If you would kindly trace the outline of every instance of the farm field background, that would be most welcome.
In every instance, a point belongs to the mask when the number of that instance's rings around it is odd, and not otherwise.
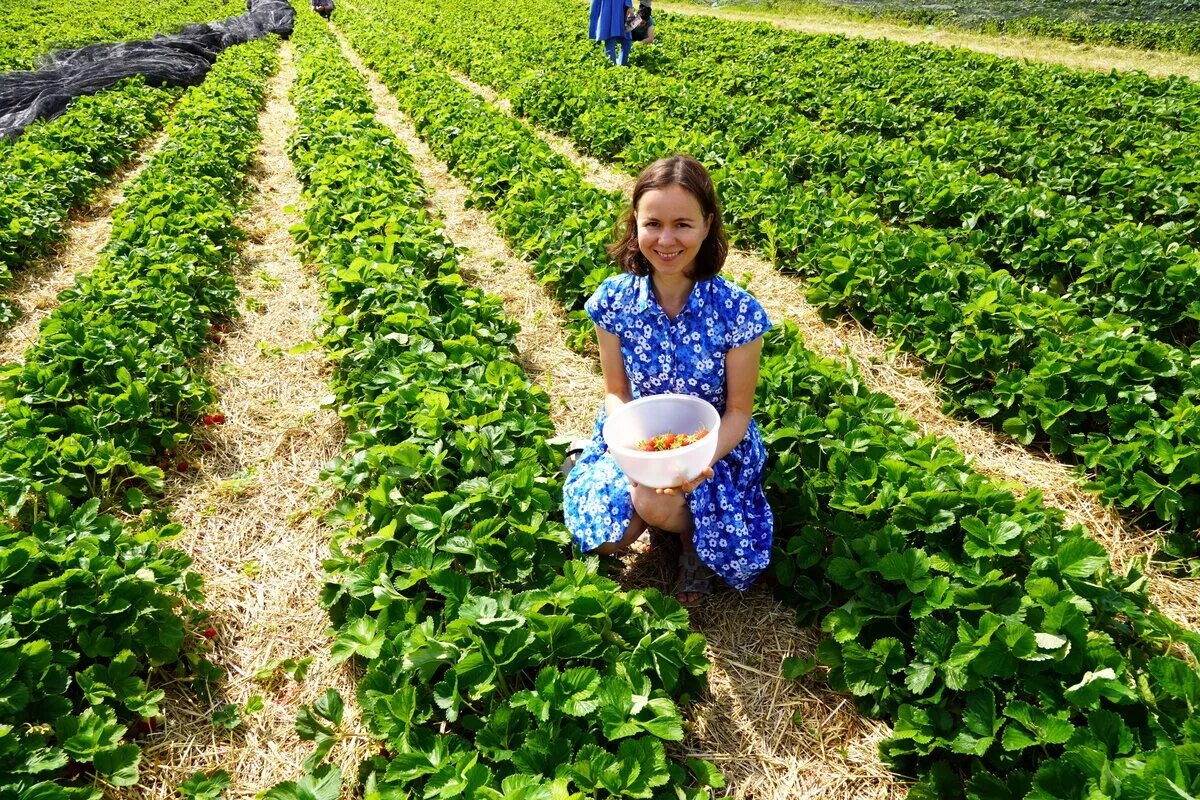
[[[152,37],[156,33],[170,33],[187,24],[214,21],[245,12],[245,3],[237,0],[163,0],[151,3],[82,1],[68,4],[55,0],[26,0],[10,7],[0,20],[0,71],[33,69],[37,58],[51,50],[100,43]]]
[[[764,10],[839,16],[859,20],[881,19],[912,25],[939,27],[996,34],[1052,37],[1076,43],[1100,44],[1188,53],[1196,53],[1200,47],[1196,26],[1200,19],[1200,6],[1191,0],[1052,0],[1048,2],[1029,2],[1025,0],[984,0],[980,2],[901,0],[750,0],[743,2],[710,4]]]
[[[22,798],[265,797],[1112,797],[1200,791],[1193,709],[1200,700],[1196,527],[1200,498],[1196,143],[1200,136],[1200,90],[1187,79],[1079,72],[929,46],[796,34],[768,26],[660,13],[660,43],[635,49],[632,70],[609,69],[600,50],[532,2],[345,0],[329,25],[300,7],[295,35],[231,48],[202,85],[181,93],[125,83],[0,146],[5,365],[0,366],[0,790]],[[771,578],[744,595],[721,594],[690,616],[670,596],[670,569],[650,550],[616,565],[572,557],[560,510],[562,437],[589,429],[601,382],[581,303],[612,269],[603,249],[633,174],[650,160],[683,150],[712,169],[738,250],[728,265],[781,323],[767,337],[756,413],[773,453],[766,484],[778,520]],[[114,180],[108,243],[83,246],[76,228],[101,187]],[[42,278],[70,286],[54,300],[27,297]]]

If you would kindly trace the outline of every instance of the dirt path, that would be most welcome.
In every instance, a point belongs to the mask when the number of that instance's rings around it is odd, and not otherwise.
[[[64,239],[50,256],[13,273],[13,282],[2,294],[21,310],[21,315],[12,326],[0,330],[0,364],[22,361],[25,351],[38,340],[40,323],[58,307],[58,294],[72,285],[76,277],[92,270],[111,235],[112,212],[125,198],[125,192],[141,174],[166,139],[166,131],[161,131],[142,147],[134,158],[116,172],[105,189],[85,208],[72,213],[64,228]]]
[[[778,673],[784,656],[813,656],[819,637],[816,631],[795,626],[793,613],[773,598],[769,589],[758,587],[746,594],[724,593],[692,615],[693,625],[708,638],[708,655],[713,665],[708,696],[686,710],[691,735],[675,754],[712,760],[725,771],[732,797],[749,799],[823,797],[896,798],[905,795],[904,787],[879,760],[876,746],[888,732],[887,726],[861,717],[848,699],[824,690],[819,684],[787,681]],[[390,93],[341,40],[353,65],[367,76],[379,118],[413,154],[417,169],[453,242],[469,249],[461,264],[468,279],[502,299],[508,314],[522,325],[518,342],[523,368],[550,392],[554,422],[561,435],[590,431],[603,391],[595,362],[566,349],[562,309],[534,278],[528,263],[514,257],[490,221],[478,210],[463,208],[469,192],[428,149],[399,110]],[[621,580],[630,586],[653,586],[671,592],[671,572],[654,553],[644,551],[631,557]],[[630,182],[593,161],[591,174],[608,187],[619,188]],[[558,139],[553,146],[570,153],[569,145]]]
[[[1152,76],[1182,75],[1200,81],[1200,56],[1161,51],[1146,51],[1089,44],[1074,44],[1060,40],[1011,36],[991,36],[953,30],[841,19],[833,15],[805,15],[797,13],[751,11],[718,8],[679,2],[655,2],[654,10],[700,16],[713,16],[730,20],[767,22],[780,28],[815,34],[838,34],[868,38],[886,38],[910,44],[929,43],[949,47],[959,47],[998,56],[1034,62],[1057,64],[1073,68],[1106,72],[1112,69],[1124,71],[1141,70]],[[669,28],[661,32],[669,36]]]
[[[287,228],[299,220],[300,188],[284,148],[296,121],[286,93],[294,77],[290,44],[281,50],[281,69],[271,82],[260,126],[263,135],[252,177],[252,206],[243,223],[249,239],[241,249],[245,264],[238,272],[241,316],[209,358],[208,369],[219,391],[219,409],[227,423],[204,428],[197,442],[174,456],[190,468],[169,472],[165,502],[185,530],[180,544],[195,558],[195,569],[205,577],[206,605],[215,634],[208,657],[227,671],[221,696],[208,705],[186,691],[170,692],[165,730],[147,742],[142,781],[126,798],[176,798],[175,787],[197,770],[227,769],[233,778],[227,798],[251,798],[279,781],[299,778],[301,763],[313,748],[295,735],[295,719],[302,703],[310,703],[332,685],[346,699],[348,728],[356,727],[355,680],[347,664],[330,666],[329,616],[318,604],[329,535],[319,521],[319,513],[331,505],[318,473],[341,449],[345,434],[334,412],[320,407],[328,391],[328,371],[320,349],[289,351],[311,342],[322,307],[321,288],[311,271],[297,259]],[[231,733],[211,723],[211,712],[225,703],[243,704],[258,694],[266,706]],[[306,679],[298,683],[281,671],[268,681],[254,677],[257,671],[288,658],[312,658]],[[351,776],[366,752],[367,740],[352,740],[333,756]]]

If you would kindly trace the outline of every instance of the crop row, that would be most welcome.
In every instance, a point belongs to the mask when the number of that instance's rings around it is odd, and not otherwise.
[[[696,123],[745,149],[774,129],[786,134],[792,127],[870,138],[877,146],[898,138],[917,158],[968,165],[1003,184],[1013,179],[1081,199],[1100,210],[1138,222],[1193,224],[1196,185],[1189,164],[1200,133],[1200,91],[1187,79],[1152,79],[1140,74],[1098,74],[1034,65],[934,46],[799,35],[770,27],[693,17],[668,18],[670,45],[643,52],[635,48],[636,80],[613,77],[624,98],[640,100],[647,109],[667,105],[685,121]],[[531,66],[566,60],[579,68],[591,61],[573,29],[556,26],[529,3],[510,3],[504,17],[489,30],[455,34],[455,38],[511,43],[505,52]],[[443,10],[419,27],[453,24],[474,8],[463,3]],[[459,54],[486,71],[485,55]],[[496,63],[499,80],[511,71]],[[737,60],[723,57],[737,51]]]
[[[555,81],[542,80],[521,61],[479,57],[492,50],[475,48],[470,40],[451,45],[462,29],[422,32],[420,43],[470,70],[485,60],[490,71],[524,75],[512,95],[514,108],[594,151],[615,140],[628,143],[626,165],[643,164],[678,149],[692,152],[712,167],[733,234],[744,243],[776,251],[801,252],[811,278],[810,300],[848,311],[923,358],[957,405],[1027,444],[1036,442],[1094,472],[1094,488],[1107,501],[1143,513],[1179,532],[1169,547],[1183,556],[1196,552],[1191,522],[1200,510],[1200,417],[1192,411],[1200,374],[1191,354],[1148,338],[1135,321],[1115,316],[1094,319],[1074,303],[1031,288],[1002,271],[994,271],[964,248],[925,228],[889,226],[860,199],[789,185],[776,166],[734,153],[712,153],[703,134],[664,135],[675,123],[666,115],[618,99],[623,72],[571,69],[569,53],[546,65],[555,69]],[[407,4],[360,3],[380,20],[410,11]]]
[[[160,0],[150,3],[122,0],[32,0],[11,6],[0,19],[0,71],[33,69],[36,58],[49,50],[101,42],[115,42],[133,38],[147,39],[158,33],[169,33],[189,23],[206,22],[238,14],[245,10],[245,3],[240,0]]]
[[[1188,155],[1200,140],[1200,90],[1186,78],[1154,78],[1135,73],[1100,74],[1047,65],[1028,65],[1009,59],[928,45],[904,45],[882,39],[870,42],[835,36],[802,36],[768,26],[749,26],[711,18],[670,19],[671,43],[645,59],[645,70],[687,83],[697,80],[729,101],[748,102],[813,124],[820,130],[904,140],[926,158],[965,162],[978,170],[1084,198],[1100,209],[1128,214],[1135,221],[1188,223],[1189,211],[1178,207],[1182,198],[1195,199],[1196,186]],[[719,57],[730,50],[740,52],[736,61]]]
[[[410,157],[387,129],[376,122],[363,79],[343,57],[329,31],[310,14],[296,24],[297,78],[292,91],[299,124],[290,149],[308,206],[295,232],[308,259],[317,265],[328,296],[322,343],[335,363],[334,404],[348,428],[347,450],[325,475],[343,493],[323,597],[337,627],[333,659],[360,658],[365,666],[358,697],[367,727],[384,747],[362,767],[369,794],[506,798],[586,794],[619,797],[704,797],[693,782],[719,780],[711,764],[668,762],[663,743],[683,738],[682,721],[676,702],[693,698],[707,669],[703,637],[688,632],[688,614],[656,591],[625,592],[598,573],[596,561],[572,561],[559,509],[561,489],[546,396],[514,363],[515,325],[504,317],[498,300],[466,285],[457,272],[458,254],[428,210]],[[336,769],[316,764],[328,749],[339,703],[326,701],[308,716],[306,734],[319,742],[308,784],[338,782]],[[277,786],[269,797],[303,797],[302,783]]]
[[[16,140],[0,140],[0,288],[9,283],[11,271],[46,253],[62,238],[62,225],[72,207],[86,199],[111,172],[131,158],[138,143],[161,124],[175,93],[149,88],[137,77],[101,93],[77,99],[62,116],[52,121],[35,124]]]
[[[1200,731],[1189,720],[1200,682],[1192,663],[1167,653],[1175,642],[1200,652],[1200,638],[1166,619],[1147,602],[1141,574],[1113,575],[1102,547],[1031,494],[1021,500],[971,469],[949,440],[921,436],[885,396],[866,391],[855,374],[806,350],[794,326],[782,325],[767,336],[760,390],[763,428],[774,455],[767,484],[778,519],[776,573],[785,592],[806,617],[820,614],[829,637],[819,650],[833,687],[855,694],[866,712],[889,719],[896,727],[883,752],[898,767],[921,776],[911,795],[1063,798],[1145,796],[1171,779],[1197,780],[1187,756]],[[351,11],[339,15],[352,41],[393,92],[432,148],[471,189],[471,201],[491,210],[511,242],[529,253],[568,237],[581,245],[555,265],[540,257],[539,270],[578,295],[591,280],[590,267],[607,263],[599,240],[588,245],[596,212],[585,206],[566,218],[558,205],[581,180],[532,135],[471,94],[423,55],[398,43],[390,23]],[[524,218],[524,235],[514,235],[517,218]],[[514,201],[529,186],[537,191]]]
[[[1165,341],[1195,340],[1200,302],[1200,253],[1195,250],[1199,196],[1190,164],[1197,141],[1183,141],[1173,155],[1161,146],[1147,151],[1154,168],[1139,168],[1133,155],[1122,155],[1122,168],[1096,167],[1113,200],[1081,197],[1075,188],[1044,176],[1027,186],[1006,167],[979,170],[989,157],[956,146],[962,128],[948,111],[933,112],[906,99],[878,98],[881,75],[929,75],[929,66],[916,67],[923,50],[892,45],[887,53],[856,53],[815,45],[812,37],[783,36],[779,48],[800,41],[805,49],[799,68],[783,54],[758,43],[767,33],[737,25],[688,33],[692,20],[679,20],[669,47],[643,59],[649,63],[670,62],[649,76],[644,70],[610,79],[581,57],[579,43],[531,4],[512,0],[502,22],[483,31],[464,24],[480,11],[476,3],[464,2],[440,8],[438,18],[416,23],[409,39],[511,95],[514,105],[557,130],[570,130],[591,154],[638,169],[653,145],[678,141],[721,162],[752,154],[758,214],[769,217],[772,207],[798,196],[827,203],[827,216],[850,204],[895,226],[915,225],[935,230],[992,269],[1006,269],[1024,283],[1067,297],[1091,317],[1115,312],[1135,315],[1150,335]],[[1029,137],[1041,151],[1021,157],[1021,163],[1071,164],[1091,154],[1095,138],[1080,138],[1073,124],[1067,140],[1057,142],[1040,119],[1013,123],[1011,107],[1004,120],[983,122],[993,135],[1011,124],[1037,132]],[[924,110],[934,118],[916,123],[916,143],[887,133],[879,114],[913,114]],[[804,258],[803,241],[783,234],[770,238],[771,255],[784,264]],[[832,108],[848,112],[829,130],[828,120],[810,120],[805,113]],[[1127,147],[1147,136],[1124,121],[1119,140]],[[567,81],[547,81],[535,65],[548,65]],[[999,86],[992,91],[1002,98],[1019,98],[1014,87]],[[716,55],[730,50],[751,55],[731,62]],[[935,85],[945,91],[956,84],[952,73]],[[575,95],[581,84],[589,94],[584,103]],[[1151,91],[1124,93],[1148,101]],[[1163,123],[1151,119],[1143,127],[1162,130]],[[1173,187],[1169,172],[1183,183]]]
[[[41,337],[21,364],[0,371],[0,499],[6,516],[0,530],[0,795],[43,799],[99,798],[101,782],[124,786],[136,783],[141,753],[129,725],[152,725],[164,694],[145,685],[149,668],[179,662],[185,637],[183,606],[200,601],[199,580],[185,554],[167,545],[180,531],[154,514],[126,524],[106,513],[123,497],[126,511],[139,511],[145,498],[137,485],[161,488],[162,471],[148,462],[183,438],[212,394],[197,364],[213,317],[233,314],[236,291],[228,271],[237,234],[232,217],[257,135],[256,121],[267,77],[275,66],[275,39],[229,49],[203,83],[183,96],[167,127],[167,141],[130,190],[114,217],[112,238],[95,270],[62,295],[63,303],[42,326]]]
[[[1200,28],[1196,24],[1197,8],[1196,3],[1176,0],[1093,2],[1044,3],[1010,2],[955,2],[933,5],[891,0],[830,0],[826,5],[861,15],[865,19],[881,18],[917,25],[932,25],[978,31],[993,35],[1029,35],[1057,38],[1072,42],[1099,44],[1155,50],[1173,50],[1189,53],[1200,53]]]

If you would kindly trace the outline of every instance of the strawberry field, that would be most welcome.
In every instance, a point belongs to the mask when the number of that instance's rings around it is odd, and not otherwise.
[[[1025,34],[1063,38],[1075,42],[1091,42],[1152,49],[1172,49],[1195,54],[1200,44],[1195,27],[1200,18],[1200,6],[1193,0],[1057,0],[1035,3],[1024,0],[987,0],[983,2],[925,2],[921,0],[821,0],[826,5],[868,15],[923,25],[930,24],[1000,33]]]
[[[0,300],[72,253],[74,217],[156,131],[162,142],[122,189],[104,243],[36,328],[36,343],[0,372],[0,796],[34,800],[121,798],[707,798],[711,797],[1136,798],[1200,796],[1198,533],[1200,506],[1200,177],[1200,90],[1190,81],[1029,65],[956,50],[784,32],[768,26],[659,14],[660,43],[635,47],[632,70],[612,69],[582,31],[529,0],[344,1],[329,24],[300,7],[293,37],[230,47],[201,85],[181,93],[127,81],[0,145]],[[601,380],[583,302],[614,268],[604,249],[625,198],[611,189],[655,158],[683,150],[712,170],[738,255],[727,272],[761,295],[777,325],[766,337],[755,411],[770,453],[765,484],[777,520],[771,574],[743,598],[727,591],[690,616],[635,555],[622,565],[574,553],[562,516],[562,437],[582,433]],[[552,308],[553,346],[583,355],[583,375],[564,381],[533,368],[517,316],[537,296]],[[488,236],[505,246],[522,282],[499,297],[479,287],[496,265],[471,254]],[[718,726],[759,725],[754,697],[800,710],[761,737],[723,738]],[[1057,489],[1031,463],[1078,482],[1087,512],[1054,505]],[[782,625],[799,635],[769,663],[748,652]],[[930,384],[942,408],[916,408],[899,378]],[[1014,454],[1008,468],[984,467],[980,439]],[[477,231],[444,221],[471,211]]]
[[[0,71],[14,69],[25,70],[32,69],[37,58],[53,49],[136,38],[147,38],[156,33],[168,33],[190,23],[205,22],[236,15],[245,10],[245,4],[234,0],[165,0],[153,3],[117,3],[83,0],[68,3],[61,0],[30,0],[9,7],[0,20]]]

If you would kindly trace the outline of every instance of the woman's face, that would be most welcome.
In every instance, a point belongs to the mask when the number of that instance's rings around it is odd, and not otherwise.
[[[682,186],[673,185],[663,188],[649,190],[642,195],[636,210],[638,248],[659,276],[670,276],[682,274],[692,266],[709,230],[711,216],[705,217],[698,199]]]

